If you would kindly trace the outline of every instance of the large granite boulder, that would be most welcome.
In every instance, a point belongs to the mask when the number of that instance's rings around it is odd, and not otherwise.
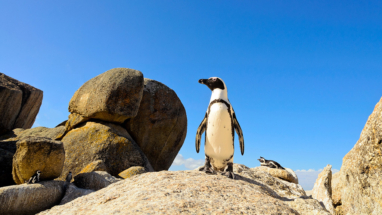
[[[286,170],[266,167],[264,166],[261,166],[253,168],[255,169],[266,172],[273,176],[293,183],[298,184],[298,179],[296,174],[290,169]]]
[[[102,171],[94,171],[96,172],[85,173],[81,173],[77,175],[74,177],[74,181],[73,183],[78,187],[84,189],[88,189],[97,191],[106,187],[113,183],[115,183],[120,181],[123,180],[110,175],[109,173]]]
[[[136,116],[142,96],[143,90],[143,74],[138,70],[123,68],[116,68],[107,71],[89,80],[76,91],[69,103],[69,112],[78,114],[84,117],[95,119],[100,119],[104,121],[122,123],[128,118]]]
[[[0,188],[0,214],[4,215],[25,214],[35,214],[39,212],[50,208],[60,202],[64,195],[65,189],[64,191],[65,182],[61,181],[44,181],[39,183],[33,184],[28,184],[9,186]]]
[[[155,171],[168,170],[182,146],[186,136],[187,130],[187,118],[185,108],[174,91],[163,84],[157,81],[145,78],[144,83],[143,97],[139,109],[137,116],[126,121],[125,126],[129,133],[137,143],[148,158]]]
[[[124,128],[118,125],[111,123],[99,121],[89,121],[68,132],[61,141],[64,143],[65,153],[66,154],[64,168],[60,178],[64,180],[69,171],[72,171],[73,177],[79,173],[87,166],[94,161],[102,161],[111,175],[116,176],[122,171],[132,166],[143,166],[149,171],[153,171],[153,170],[149,162],[143,153]]]
[[[332,180],[332,176],[331,165],[327,165],[321,173],[319,174],[317,179],[314,185],[314,187],[312,191],[312,196],[313,198],[318,200],[323,203],[326,209],[332,214],[334,214],[334,210],[332,198],[332,183],[331,185]]]
[[[110,185],[103,189],[74,200],[69,204],[54,207],[40,214],[81,214],[85,213],[92,214],[111,214],[115,213],[134,214],[279,214],[330,215],[317,200],[306,197],[301,186],[276,178],[265,172],[251,169],[242,165],[234,164],[235,181],[219,174],[210,175],[200,171],[165,171],[145,173]]]
[[[382,174],[382,98],[377,104],[368,119],[364,128],[361,133],[360,137],[356,144],[344,158],[340,172],[340,180],[343,187],[341,193],[342,209],[345,214],[382,214],[382,182],[381,178]]]
[[[82,196],[87,195],[93,192],[94,192],[94,190],[86,189],[79,188],[74,185],[75,184],[70,183],[68,187],[66,188],[65,195],[62,199],[59,205],[62,205],[72,201]]]
[[[43,137],[28,137],[18,141],[16,145],[17,145],[17,149],[15,154],[13,157],[12,172],[13,178],[16,184],[22,184],[30,178],[37,170],[41,170],[40,180],[51,180],[56,178],[60,176],[63,168],[65,156],[64,146],[63,146],[62,142]]]
[[[55,128],[37,127],[29,129],[16,128],[0,137],[0,187],[4,186],[13,185],[16,183],[13,181],[12,172],[12,168],[13,156],[16,151],[16,142],[21,139],[25,139],[25,138],[34,136],[35,137],[45,137],[54,139],[56,136],[65,131],[65,126],[60,126]]]
[[[43,92],[36,88],[12,78],[0,72],[0,111],[1,115],[0,120],[0,135],[8,132],[15,128],[30,128],[33,124],[38,113],[41,105],[43,96]]]

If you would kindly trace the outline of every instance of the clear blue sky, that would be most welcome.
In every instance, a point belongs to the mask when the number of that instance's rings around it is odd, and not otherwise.
[[[245,153],[242,157],[239,152],[239,145],[236,139],[234,162],[252,167],[260,165],[256,159],[260,156],[278,161],[284,166],[294,169],[321,169],[331,163],[335,169],[340,169],[343,157],[355,144],[368,117],[382,95],[382,1],[246,1],[173,1],[0,1],[0,72],[44,90],[44,99],[35,126],[53,127],[67,118],[69,101],[76,90],[88,80],[112,68],[125,67],[142,71],[145,77],[157,80],[174,89],[186,108],[188,119],[188,134],[180,153],[185,158],[204,159],[204,148],[198,155],[195,150],[194,141],[196,130],[203,117],[209,102],[210,90],[197,82],[199,78],[221,77],[227,85],[229,98],[235,110],[244,133],[245,143]],[[183,165],[171,169],[185,169]]]

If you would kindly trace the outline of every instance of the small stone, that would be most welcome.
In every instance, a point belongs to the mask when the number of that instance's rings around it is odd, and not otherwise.
[[[133,176],[141,174],[146,172],[144,167],[138,166],[134,166],[118,174],[120,177],[125,178],[123,179],[129,178]]]
[[[95,161],[90,163],[84,168],[79,172],[82,173],[87,173],[95,171],[103,171],[107,172],[107,168],[105,164],[102,160],[97,160]]]

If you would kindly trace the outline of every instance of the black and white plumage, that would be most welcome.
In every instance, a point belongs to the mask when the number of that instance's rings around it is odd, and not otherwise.
[[[72,173],[70,170],[66,178],[66,182],[69,182],[69,184],[72,179]]]
[[[197,153],[199,153],[200,148],[201,136],[205,131],[205,163],[204,167],[200,168],[200,171],[204,171],[207,173],[214,173],[215,171],[222,171],[223,174],[230,178],[234,178],[233,169],[234,141],[234,130],[238,134],[239,138],[241,153],[243,156],[244,152],[244,142],[243,133],[236,117],[236,115],[228,99],[226,86],[222,79],[215,77],[207,79],[200,79],[199,83],[204,84],[211,89],[212,93],[209,105],[205,116],[197,130],[195,144]]]
[[[27,181],[27,185],[28,184],[38,183],[40,181],[40,177],[41,171],[39,170],[37,170],[35,174]]]
[[[260,156],[260,159],[257,159],[260,161],[261,165],[261,166],[265,166],[271,168],[281,169],[285,169],[285,168],[281,166],[278,162],[271,160],[267,160],[264,158]]]

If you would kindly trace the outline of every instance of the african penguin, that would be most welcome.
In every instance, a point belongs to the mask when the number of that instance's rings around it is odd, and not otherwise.
[[[35,174],[29,179],[27,183],[30,184],[36,183],[40,181],[40,177],[41,171],[39,170],[37,170]]]
[[[260,159],[257,159],[260,161],[261,165],[261,166],[265,166],[271,168],[282,169],[286,169],[282,167],[278,162],[271,160],[267,160],[264,158],[260,156]]]
[[[244,142],[243,133],[237,119],[234,111],[228,99],[226,86],[222,79],[217,77],[212,77],[208,79],[200,79],[199,83],[206,85],[212,92],[211,99],[204,118],[197,130],[196,139],[196,150],[198,154],[200,149],[201,136],[205,131],[205,165],[198,170],[208,173],[215,173],[215,170],[222,172],[221,174],[233,179],[234,179],[233,166],[234,142],[234,129],[239,137],[240,147],[242,156],[244,153]]]
[[[69,184],[72,179],[72,173],[70,170],[66,178],[66,182],[69,182]]]

